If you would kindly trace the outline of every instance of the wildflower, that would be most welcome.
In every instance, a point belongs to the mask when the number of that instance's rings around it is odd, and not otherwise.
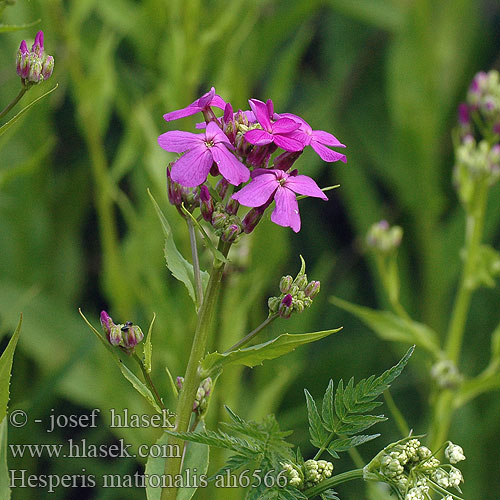
[[[294,464],[290,463],[282,463],[283,470],[284,470],[288,478],[288,485],[300,489],[303,485],[303,474],[300,468]]]
[[[215,94],[215,89],[213,86],[211,90],[185,108],[167,113],[162,117],[167,121],[171,121],[193,115],[199,112],[208,112],[211,106],[214,106],[224,110],[226,103],[219,95]]]
[[[195,187],[205,182],[215,161],[219,171],[228,182],[236,186],[249,179],[249,171],[229,150],[235,149],[215,122],[209,122],[204,133],[198,134],[180,131],[170,131],[159,136],[158,143],[166,151],[185,154],[178,159],[172,164],[171,177],[173,181],[187,187]]]
[[[101,313],[100,318],[101,325],[105,333],[109,343],[114,346],[119,345],[122,339],[121,331],[119,327],[115,325],[112,319],[104,309]]]
[[[455,464],[463,460],[466,458],[463,452],[463,448],[458,445],[452,444],[451,440],[445,450],[445,454],[446,458],[450,461],[451,464]]]
[[[39,31],[35,37],[35,41],[29,51],[25,40],[22,41],[17,54],[16,63],[17,74],[20,76],[25,84],[36,84],[48,79],[52,74],[54,67],[54,59],[51,55],[46,55],[44,49],[44,36],[43,31]]]
[[[461,482],[462,483],[463,482],[463,478],[462,474],[460,470],[454,467],[451,467],[449,474],[449,486],[452,487],[458,488]]]
[[[136,345],[143,340],[144,335],[140,327],[129,321],[124,324],[115,324],[106,311],[102,311],[100,317],[100,321],[109,343],[113,346],[117,346],[127,354],[133,354]]]
[[[286,227],[291,227],[295,233],[300,230],[301,224],[295,193],[320,198],[324,200],[328,199],[317,185],[314,180],[307,176],[289,174],[281,170],[269,169],[257,169],[252,173],[253,181],[232,196],[243,205],[250,207],[258,207],[268,204],[274,199],[276,202],[276,206],[271,216],[271,220],[277,224]]]
[[[434,364],[431,369],[431,376],[441,388],[454,389],[458,387],[462,381],[462,377],[453,361],[445,359],[443,359]]]
[[[244,139],[250,143],[257,146],[262,146],[273,143],[286,151],[300,151],[304,149],[305,143],[303,138],[303,134],[292,134],[299,129],[300,124],[289,118],[279,118],[273,122],[271,120],[274,114],[272,111],[272,101],[268,100],[268,104],[256,99],[250,99],[249,103],[262,129],[252,129],[245,133]]]
[[[337,147],[346,147],[336,137],[326,131],[318,130],[313,130],[312,128],[305,120],[298,116],[290,113],[283,113],[278,116],[285,118],[289,118],[298,123],[299,123],[299,129],[304,135],[305,146],[310,145],[313,149],[324,161],[331,162],[335,162],[339,160],[345,163],[347,162],[346,156],[330,149],[326,146]]]
[[[328,478],[331,477],[333,470],[333,463],[323,460],[307,460],[304,464],[304,477],[306,482],[306,486],[312,486],[319,483]]]

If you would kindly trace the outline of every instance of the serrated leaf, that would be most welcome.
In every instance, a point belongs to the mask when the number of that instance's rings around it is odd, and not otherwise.
[[[249,456],[237,455],[233,455],[227,459],[226,463],[215,473],[206,480],[210,482],[215,480],[219,476],[225,474],[229,472],[233,472],[245,466],[247,466],[255,459]]]
[[[334,490],[330,489],[321,494],[321,496],[322,500],[340,500],[340,499],[337,495],[337,494]]]
[[[149,189],[148,192],[160,221],[165,238],[165,243],[164,252],[167,266],[173,276],[185,285],[191,298],[198,309],[199,305],[196,300],[194,276],[193,266],[183,257],[176,247],[171,228],[167,220]],[[203,288],[205,289],[210,275],[205,271],[201,271],[200,274]]]
[[[84,315],[80,308],[79,312],[87,325],[110,353],[112,357],[120,369],[123,375],[132,385],[152,406],[158,413],[162,413],[162,411],[158,405],[148,387],[141,381],[135,375],[121,360],[117,354],[114,347],[110,345],[96,329],[91,324]]]
[[[343,380],[340,380],[338,384],[334,399],[335,411],[339,419],[342,420],[345,416],[347,414],[347,410],[344,405],[344,391]]]
[[[187,446],[184,459],[182,472],[183,480],[183,484],[193,484],[192,477],[190,482],[187,477],[188,473],[192,474],[196,469],[196,475],[198,476],[206,474],[209,463],[209,448],[206,444],[190,443]],[[165,466],[165,461],[169,458],[161,457],[156,458],[150,457],[147,462],[145,473],[149,475],[155,475],[159,477],[163,477]],[[196,491],[197,487],[186,487],[178,489],[177,500],[190,500]],[[148,485],[146,488],[147,500],[160,500],[161,494],[161,488],[152,488],[148,481]],[[165,432],[156,443],[159,447],[168,446],[168,436]],[[202,432],[206,429],[202,419],[196,428],[196,432]]]
[[[361,435],[345,438],[336,439],[329,444],[328,451],[334,450],[332,451],[341,452],[346,451],[352,448],[372,440],[380,436],[380,434],[375,434],[371,435]]]
[[[8,344],[0,358],[0,422],[3,421],[7,413],[9,397],[9,392],[11,373],[14,353],[15,351],[20,333],[22,322],[22,314],[17,326]]]
[[[329,438],[329,432],[325,429],[317,408],[316,404],[313,398],[309,392],[304,388],[308,413],[309,428],[309,432],[311,437],[311,443],[316,447],[320,448],[325,441]]]
[[[380,422],[386,421],[388,419],[382,415],[350,415],[345,417],[342,423],[337,427],[336,432],[340,435],[345,435],[349,436],[365,430]]]
[[[9,473],[7,461],[7,431],[8,419],[4,418],[3,419],[0,424],[0,498],[6,500],[10,500],[11,496],[10,483]]]
[[[262,363],[263,361],[277,358],[294,350],[299,346],[319,340],[332,334],[338,332],[341,328],[331,330],[302,334],[283,334],[274,339],[264,343],[230,352],[221,354],[216,352],[208,354],[201,362],[201,368],[205,377],[210,375],[218,371],[227,365],[244,365],[249,367],[253,367]]]
[[[148,330],[146,338],[143,345],[144,361],[144,365],[148,373],[151,373],[152,367],[152,345],[151,341],[152,329],[157,315],[153,312],[153,317]]]
[[[323,399],[322,408],[322,416],[324,425],[330,432],[333,431],[335,425],[334,418],[334,384],[332,379],[330,379],[328,386]]]
[[[356,305],[335,297],[331,297],[330,302],[356,316],[375,332],[382,339],[418,345],[425,349],[435,356],[439,354],[440,350],[438,338],[437,334],[429,326],[413,321],[404,319],[388,311],[379,311],[366,307]]]
[[[25,112],[26,112],[39,101],[57,89],[58,85],[57,83],[53,88],[46,92],[42,95],[35,99],[29,104],[20,111],[12,118],[10,120],[0,127],[0,136],[2,135],[20,119]]]

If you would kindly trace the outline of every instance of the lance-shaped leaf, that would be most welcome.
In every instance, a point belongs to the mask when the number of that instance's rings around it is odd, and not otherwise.
[[[144,341],[143,347],[144,359],[144,365],[148,373],[151,373],[152,367],[152,344],[151,340],[152,330],[156,317],[155,312],[149,327],[147,335]]]
[[[325,441],[330,437],[330,433],[324,426],[320,416],[315,402],[313,398],[309,392],[304,388],[306,399],[308,413],[309,429],[312,444],[317,447],[320,448]]]
[[[379,311],[366,307],[356,305],[335,297],[331,297],[329,302],[351,313],[361,320],[377,334],[382,339],[401,342],[409,344],[415,344],[425,349],[438,358],[440,351],[438,337],[436,333],[431,328],[424,324],[402,318],[388,311]]]
[[[176,247],[171,228],[167,220],[156,201],[148,189],[148,193],[152,201],[160,221],[165,238],[165,245],[164,252],[167,266],[173,276],[185,285],[191,298],[198,308],[200,304],[197,304],[195,290],[195,284],[193,267],[182,255]],[[200,272],[203,288],[205,289],[210,275],[205,271]]]
[[[103,344],[119,367],[123,375],[132,385],[152,406],[158,413],[162,413],[162,412],[153,395],[149,389],[120,359],[115,350],[91,324],[84,315],[80,308],[79,312],[82,317],[91,330]]]
[[[328,336],[341,330],[341,328],[304,334],[291,334],[285,333],[267,342],[222,354],[216,352],[208,354],[201,362],[201,370],[204,377],[208,376],[218,371],[227,365],[236,364],[252,367],[262,364],[263,361],[277,358],[290,352],[302,345],[316,341]]]

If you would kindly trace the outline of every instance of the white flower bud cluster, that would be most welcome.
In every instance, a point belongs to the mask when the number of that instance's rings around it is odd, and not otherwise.
[[[460,491],[459,485],[463,482],[463,476],[459,469],[449,464],[443,464],[434,456],[430,449],[422,445],[418,439],[403,440],[387,447],[372,460],[366,467],[366,472],[374,474],[381,480],[395,487],[406,500],[429,500],[429,489],[439,492],[453,487]],[[446,458],[452,463],[465,459],[462,448],[450,442],[445,451]],[[442,499],[447,500],[449,495]]]
[[[496,183],[500,177],[500,145],[496,144],[492,146],[486,141],[482,140],[478,144],[472,136],[468,136],[456,150],[456,164],[454,172],[455,181],[460,183],[460,176],[467,172],[472,179],[485,178],[490,186]]]
[[[323,460],[307,460],[304,465],[304,470],[305,486],[310,487],[315,485],[332,476],[333,469],[333,463]]]
[[[197,391],[192,411],[197,412],[200,416],[204,414],[208,407],[208,402],[212,387],[212,380],[210,377],[206,377],[201,383]]]
[[[288,485],[292,486],[299,489],[302,489],[303,483],[303,476],[302,471],[298,467],[291,463],[282,463],[283,470],[285,471],[288,479]]]
[[[450,360],[445,359],[437,362],[432,366],[431,371],[431,376],[436,383],[440,388],[447,389],[454,389],[458,387],[462,381],[463,377],[459,372],[456,365]]]

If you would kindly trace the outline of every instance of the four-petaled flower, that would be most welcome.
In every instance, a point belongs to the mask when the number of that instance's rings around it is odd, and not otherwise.
[[[278,116],[285,118],[289,118],[299,124],[299,131],[304,132],[304,137],[305,145],[310,145],[319,156],[325,161],[330,162],[334,162],[339,160],[345,163],[347,162],[346,156],[344,154],[333,151],[325,146],[340,147],[346,147],[336,137],[326,131],[318,130],[313,130],[311,126],[304,120],[300,117],[290,113],[283,113]]]
[[[301,224],[297,201],[295,193],[320,198],[324,200],[328,200],[327,196],[323,193],[314,180],[304,175],[291,175],[282,170],[270,169],[256,169],[252,174],[252,181],[246,186],[232,196],[236,200],[244,206],[253,207],[259,207],[270,203],[274,198],[276,206],[271,216],[271,220],[279,225],[292,228],[294,232],[299,232]]]
[[[248,180],[250,175],[248,168],[238,160],[230,150],[234,149],[229,140],[216,123],[212,121],[208,123],[205,132],[201,134],[179,131],[170,131],[159,136],[158,143],[166,151],[177,153],[186,153],[172,164],[171,177],[173,181],[187,187],[196,187],[205,182],[213,164],[215,162],[221,175],[231,184],[238,185]]]
[[[224,110],[226,103],[219,95],[215,94],[215,89],[213,86],[211,90],[185,108],[167,113],[162,117],[167,121],[171,121],[193,115],[199,112],[209,111],[211,106],[214,106]]]
[[[251,144],[258,146],[262,146],[273,143],[286,151],[302,151],[305,146],[304,138],[304,134],[295,132],[299,129],[300,124],[289,118],[279,118],[273,122],[271,120],[274,115],[272,101],[268,100],[267,104],[257,99],[250,99],[249,103],[257,120],[263,129],[252,129],[245,133],[245,140]]]

